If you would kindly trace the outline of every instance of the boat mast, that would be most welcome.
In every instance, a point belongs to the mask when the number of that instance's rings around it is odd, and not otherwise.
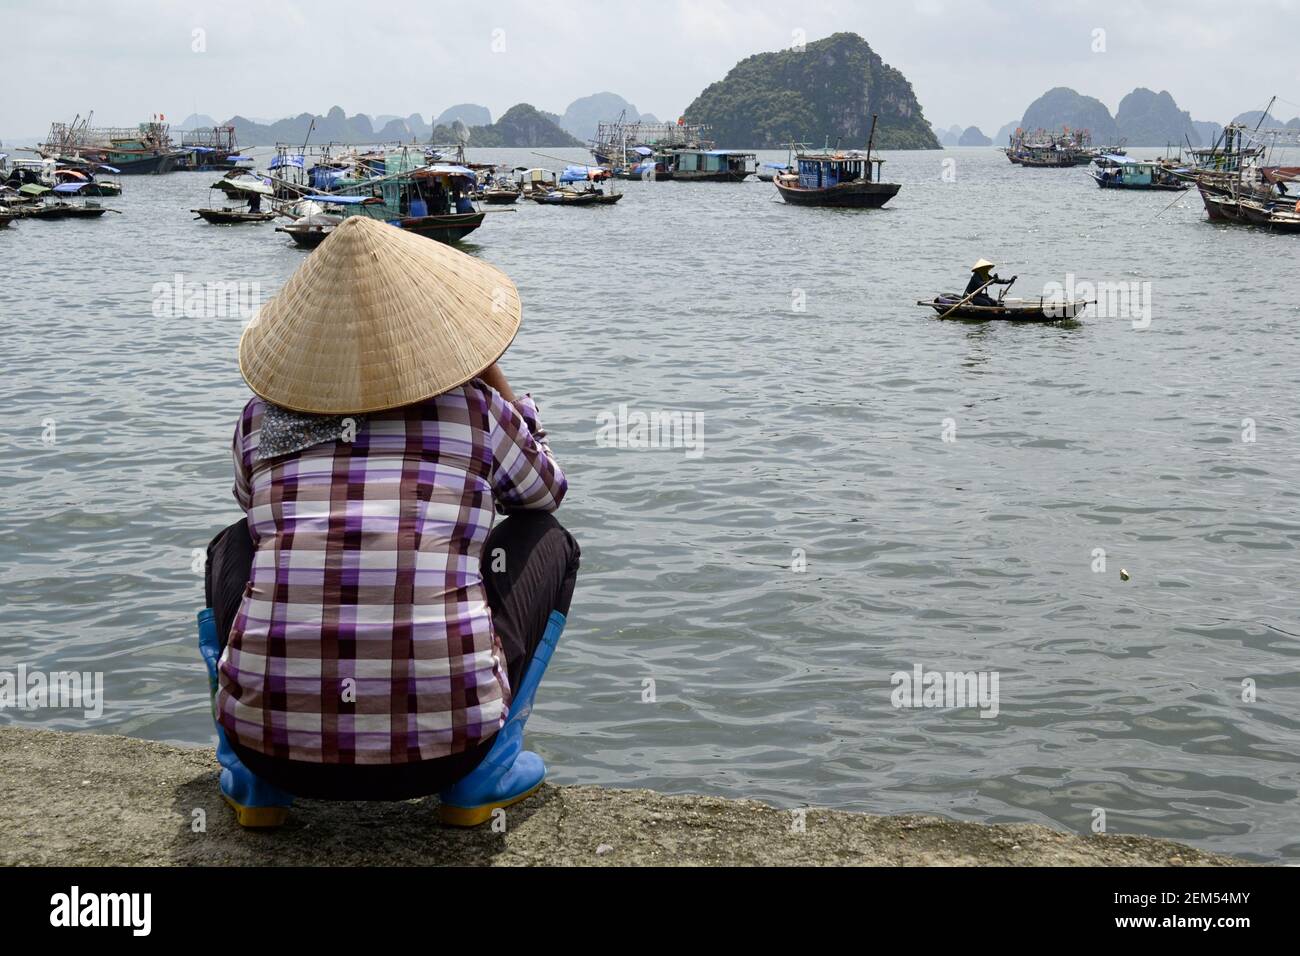
[[[876,130],[878,115],[873,113],[872,123],[867,148],[867,157],[868,161],[867,165],[868,181],[873,181],[872,176],[872,153],[874,141],[874,135]],[[875,179],[879,180],[879,170],[877,165]]]

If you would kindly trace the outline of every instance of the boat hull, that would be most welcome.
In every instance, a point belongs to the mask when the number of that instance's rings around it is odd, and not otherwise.
[[[508,205],[513,204],[520,198],[520,193],[516,191],[502,191],[500,192],[488,191],[483,194],[483,202],[492,205]]]
[[[964,297],[953,294],[944,294],[931,301],[922,300],[916,304],[933,309],[938,317],[976,321],[1001,320],[1017,322],[1055,322],[1075,319],[1091,303],[1087,300],[1081,299],[1070,302],[1054,302],[1042,299],[1032,300],[1006,300],[1001,304],[993,306],[980,306],[969,303],[957,306]]]
[[[145,175],[169,173],[177,169],[185,157],[185,153],[167,153],[146,156],[135,159],[113,159],[106,157],[94,160],[100,164],[113,166],[121,175]]]
[[[275,217],[275,213],[271,212],[261,213],[251,213],[228,210],[206,209],[192,209],[191,211],[209,223],[221,225],[233,224],[262,223],[269,221]]]
[[[1099,187],[1103,189],[1114,189],[1160,191],[1186,191],[1189,187],[1188,183],[1147,183],[1143,184],[1120,182],[1113,180],[1105,180],[1094,174],[1093,177]]]
[[[840,208],[880,208],[899,192],[901,185],[893,183],[849,183],[821,189],[810,189],[775,181],[776,188],[786,202],[794,205]]]
[[[675,170],[670,176],[672,180],[680,182],[704,182],[737,183],[742,182],[753,174],[748,171],[735,170],[729,171],[712,171],[708,172]]]
[[[486,214],[482,212],[415,217],[407,217],[391,222],[405,231],[441,242],[449,243],[458,241],[479,228]]]

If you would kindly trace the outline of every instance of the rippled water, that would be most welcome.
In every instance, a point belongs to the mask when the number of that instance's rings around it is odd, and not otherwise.
[[[1262,860],[1300,859],[1300,625],[1294,584],[1300,535],[1296,238],[1207,224],[1198,198],[1102,192],[1079,170],[1020,170],[991,150],[885,154],[903,192],[883,212],[843,212],[786,207],[769,184],[628,184],[618,207],[494,212],[466,247],[514,276],[525,300],[525,329],[504,363],[510,379],[536,395],[572,488],[561,515],[582,542],[584,562],[572,618],[529,730],[557,780],[889,812],[928,811],[978,821],[1035,821],[1086,833],[1100,807],[1109,832],[1156,834]],[[125,179],[127,192],[100,222],[20,223],[0,235],[4,327],[0,666],[105,671],[108,707],[99,721],[71,711],[4,712],[2,719],[198,744],[212,736],[192,622],[203,595],[191,554],[238,514],[230,493],[229,434],[246,395],[234,360],[241,319],[155,316],[155,282],[247,281],[274,292],[305,255],[268,227],[218,228],[190,220],[213,174]],[[939,322],[915,300],[960,285],[979,255],[1020,278],[1012,295],[1066,280],[1150,282],[1151,327],[1090,315],[1069,327]],[[983,720],[976,709],[895,709],[890,675],[914,667],[999,674],[1000,715]],[[624,403],[632,410],[702,413],[705,453],[600,446],[596,419]],[[547,162],[525,151],[482,152],[519,166]],[[944,158],[955,159],[956,182],[942,180]],[[1257,700],[1242,702],[1243,680],[1255,681]]]

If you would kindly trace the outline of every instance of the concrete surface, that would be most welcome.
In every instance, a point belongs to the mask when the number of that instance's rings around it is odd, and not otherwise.
[[[794,832],[794,813],[750,801],[581,786],[545,786],[538,794],[506,812],[504,832],[446,829],[438,823],[435,798],[399,803],[350,804],[302,801],[279,831],[242,831],[217,791],[217,767],[213,753],[118,736],[75,734],[0,725],[0,865],[18,865],[494,865],[1244,865],[1240,862],[1168,841],[1134,836],[1076,836],[1036,825],[993,826],[921,816],[884,817],[840,811],[807,809],[802,832]]]

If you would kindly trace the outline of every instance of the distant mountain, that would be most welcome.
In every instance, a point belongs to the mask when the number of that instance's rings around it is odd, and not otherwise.
[[[1116,143],[1118,136],[1117,124],[1105,105],[1095,98],[1084,96],[1071,88],[1058,87],[1048,91],[1029,105],[1020,124],[1026,131],[1040,128],[1059,131],[1064,127],[1074,130],[1091,130],[1093,143],[1099,145]]]
[[[1217,123],[1209,121],[1193,121],[1192,124],[1198,135],[1200,145],[1205,146],[1213,145],[1218,138],[1222,135],[1223,127]],[[1194,143],[1197,138],[1193,138]]]
[[[1008,144],[1010,138],[1018,128],[1022,128],[1022,123],[1019,119],[1006,124],[998,130],[994,138],[994,143],[1000,146]]]
[[[449,127],[458,120],[467,127],[484,126],[492,125],[491,112],[485,107],[475,104],[458,104],[444,110],[433,122],[433,126],[445,126]]]
[[[1300,116],[1295,117],[1286,124],[1288,128],[1300,128]]]
[[[957,145],[963,130],[959,125],[955,125],[947,129],[941,129],[934,124],[930,124],[931,129],[940,145],[944,147],[954,147]]]
[[[215,119],[205,114],[191,114],[179,123],[172,124],[172,129],[179,131],[187,131],[214,127],[219,125]]]
[[[793,140],[806,142],[839,141],[844,147],[866,147],[874,113],[880,115],[875,144],[884,149],[936,149],[940,144],[926,120],[909,81],[897,70],[884,63],[862,37],[851,33],[839,33],[807,45],[803,51],[789,50],[756,54],[741,61],[721,80],[707,87],[685,111],[686,122],[711,125],[710,137],[725,147],[776,148]]]
[[[1123,98],[1115,115],[1118,137],[1130,146],[1152,146],[1183,145],[1188,139],[1194,147],[1201,145],[1199,133],[1188,112],[1180,110],[1170,93],[1163,91],[1156,93],[1146,88],[1137,88]]]
[[[243,116],[234,116],[221,125],[233,125],[241,147],[274,145],[278,143],[300,144],[307,140],[310,127],[310,144],[338,143],[353,144],[376,142],[379,138],[369,117],[365,113],[348,117],[340,107],[334,106],[324,116],[302,113],[295,117],[280,120],[268,125],[257,123]]]
[[[616,120],[625,113],[627,122],[659,122],[650,114],[641,114],[635,106],[619,95],[609,92],[601,92],[575,100],[567,108],[558,125],[571,135],[583,141],[595,138],[598,122]]]
[[[481,148],[540,147],[553,148],[580,147],[584,144],[564,131],[553,121],[529,104],[518,104],[510,109],[494,124],[467,127],[467,146]],[[431,133],[432,143],[453,144],[458,141],[457,130],[450,126],[437,125]]]
[[[957,146],[981,146],[986,147],[992,145],[992,141],[986,136],[982,132],[978,127],[970,126],[961,134]]]

